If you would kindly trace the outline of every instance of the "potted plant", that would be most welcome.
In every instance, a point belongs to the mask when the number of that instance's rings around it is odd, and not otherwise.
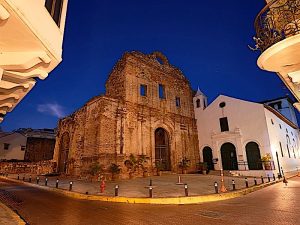
[[[109,168],[109,170],[112,174],[112,180],[114,180],[118,179],[118,175],[120,174],[121,170],[120,165],[118,165],[114,163],[112,163]]]
[[[144,165],[147,164],[147,160],[148,160],[146,156],[147,155],[140,155],[139,158],[138,163],[141,168],[142,168],[143,172],[143,177],[147,177],[148,175],[148,168]]]
[[[207,162],[200,162],[199,165],[199,170],[202,174],[206,175],[208,171],[208,169]]]
[[[94,164],[90,165],[88,172],[92,177],[91,179],[92,181],[96,179],[97,181],[98,179],[98,178],[101,174],[102,172],[103,174],[104,168],[103,170],[103,165],[101,165],[97,162],[98,163],[92,163]]]
[[[139,162],[133,154],[130,154],[129,159],[125,160],[124,163],[124,164],[129,172],[129,178],[132,178],[134,173],[135,173],[137,168],[138,168]]]
[[[155,162],[155,167],[157,174],[157,176],[161,176],[162,175],[162,171],[164,167],[162,161],[158,160],[156,161]]]
[[[179,163],[178,165],[180,169],[181,169],[183,174],[186,174],[187,172],[187,170],[190,166],[190,160],[186,157],[184,157]]]
[[[263,163],[265,170],[271,170],[271,160],[272,158],[270,153],[266,153],[261,159],[261,160]]]

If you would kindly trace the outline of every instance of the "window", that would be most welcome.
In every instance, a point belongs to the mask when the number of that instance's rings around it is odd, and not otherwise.
[[[4,150],[9,150],[9,148],[10,144],[6,143],[4,143]]]
[[[201,99],[197,99],[196,102],[196,108],[200,108],[201,107],[200,100]]]
[[[281,142],[279,142],[281,152],[281,156],[284,157],[284,155]]]
[[[207,103],[205,99],[203,102],[204,106],[202,107],[205,109],[207,107]]]
[[[147,96],[147,85],[141,84],[140,87],[140,95],[143,96]]]
[[[219,119],[220,120],[220,124],[221,132],[228,131],[229,131],[229,128],[228,121],[227,117],[224,117]]]
[[[181,107],[181,102],[180,97],[176,97],[175,102],[176,100],[176,107]]]
[[[21,151],[25,151],[26,150],[26,146],[21,146]]]
[[[226,103],[225,102],[221,102],[219,105],[220,108],[224,108],[226,105]]]
[[[63,0],[46,0],[45,5],[46,8],[57,25],[60,26],[61,12],[63,4]]]
[[[289,146],[290,144],[290,139],[288,135],[286,135],[287,143],[287,149],[289,158],[291,158]]]
[[[159,84],[159,98],[161,99],[165,99],[165,86],[161,84]]]
[[[272,119],[271,120],[272,125],[274,125],[274,123]]]
[[[282,129],[281,124],[279,124],[280,129]]]

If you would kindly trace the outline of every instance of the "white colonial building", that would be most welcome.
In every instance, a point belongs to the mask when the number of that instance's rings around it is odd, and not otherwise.
[[[219,96],[207,107],[207,98],[199,89],[194,98],[195,116],[197,120],[198,135],[201,161],[207,162],[209,169],[235,171],[239,174],[256,176],[265,175],[281,174],[281,167],[284,172],[295,171],[300,164],[299,137],[299,130],[293,107],[289,100],[286,98],[277,99],[262,103],[256,103],[242,100],[222,95]],[[262,162],[262,158],[268,154],[272,157],[269,162]],[[280,113],[282,109],[284,113]]]

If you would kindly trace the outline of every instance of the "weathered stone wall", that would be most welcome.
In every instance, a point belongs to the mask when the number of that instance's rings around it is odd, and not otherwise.
[[[156,128],[162,128],[168,133],[171,163],[171,170],[177,173],[178,163],[184,156],[191,160],[191,171],[195,170],[196,163],[199,162],[198,149],[198,139],[192,101],[192,91],[189,83],[180,70],[170,65],[165,56],[158,52],[147,56],[138,52],[124,53],[124,55],[114,68],[108,79],[106,86],[107,91],[105,96],[98,96],[88,102],[79,110],[70,116],[63,119],[59,122],[54,158],[58,163],[65,159],[66,172],[71,174],[80,175],[87,173],[90,165],[95,162],[101,162],[107,169],[112,162],[122,166],[122,177],[126,177],[127,170],[123,163],[131,154],[138,155],[145,155],[149,158],[147,168],[152,171],[155,158],[155,132]],[[67,158],[62,153],[62,138],[65,133],[70,136],[69,148]],[[165,99],[160,99],[158,89],[159,83],[165,86]],[[140,84],[147,85],[147,96],[140,96]],[[180,98],[180,107],[176,106],[175,102],[176,97]]]
[[[52,173],[56,171],[56,162],[55,162],[51,160],[47,160],[49,161],[31,162],[33,163],[27,162],[0,162],[0,173],[19,173],[38,174],[47,174]]]

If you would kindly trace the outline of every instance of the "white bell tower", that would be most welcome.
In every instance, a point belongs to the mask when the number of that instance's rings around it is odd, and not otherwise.
[[[194,109],[195,113],[198,113],[203,111],[207,106],[207,98],[200,90],[198,86],[198,89],[194,97],[193,98]]]

